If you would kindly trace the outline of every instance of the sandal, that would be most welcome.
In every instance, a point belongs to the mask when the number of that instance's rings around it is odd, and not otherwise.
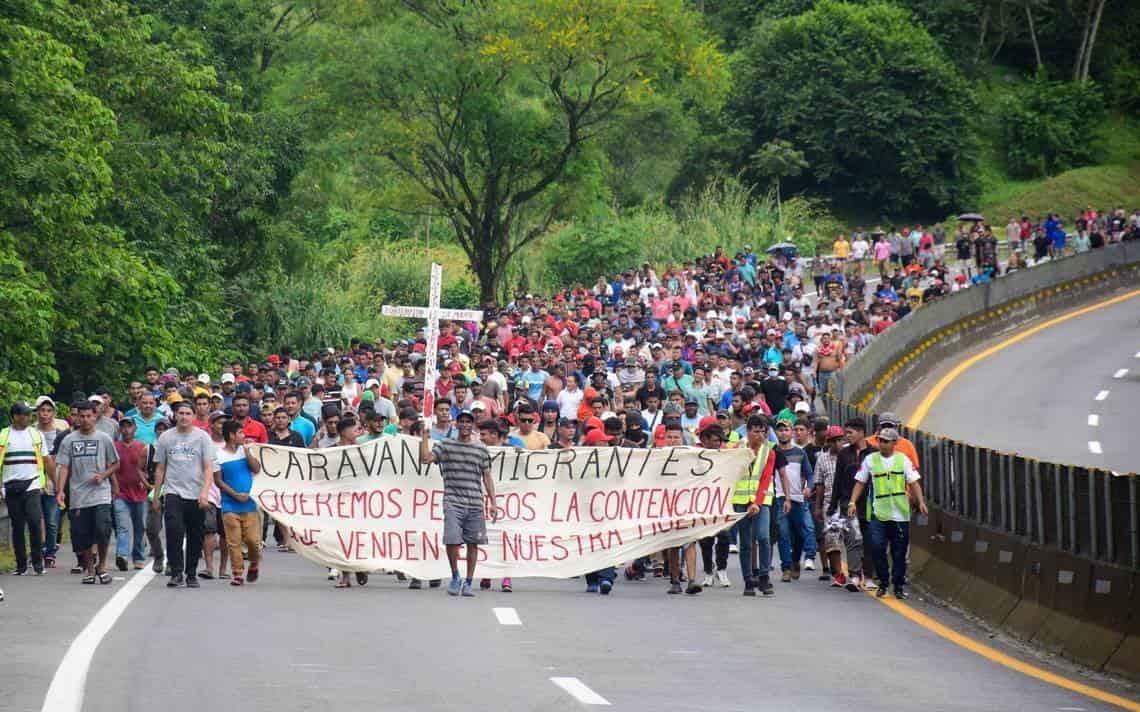
[[[224,573],[219,573],[218,578],[221,580],[228,580],[231,578],[230,574]]]
[[[81,579],[81,583],[86,584],[95,584],[97,579],[95,575],[86,575]]]
[[[112,579],[111,575],[104,571],[97,573],[99,583],[104,585],[112,583]]]
[[[242,586],[244,583],[242,576],[234,576],[230,581],[230,586]]]
[[[346,588],[350,587],[350,583],[345,580],[341,579],[336,582],[334,588]]]
[[[254,566],[248,569],[247,575],[247,579],[249,583],[253,583],[257,581],[259,577],[259,567]]]
[[[214,578],[213,574],[208,570],[203,570],[198,573],[198,578],[209,580],[213,580]]]

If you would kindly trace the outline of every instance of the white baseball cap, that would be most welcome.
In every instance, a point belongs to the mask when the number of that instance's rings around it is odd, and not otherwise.
[[[34,407],[38,409],[42,405],[46,403],[51,405],[53,409],[56,407],[55,401],[49,396],[45,395],[41,395],[35,400]]]
[[[365,389],[369,389],[375,386],[378,387],[380,386],[380,382],[375,378],[371,378],[366,381],[365,385]]]
[[[205,385],[209,385],[211,381],[209,374],[203,372],[197,375],[197,380],[200,384]]]
[[[225,373],[221,376],[220,381],[222,383],[234,383],[236,380],[235,376],[231,373]]]

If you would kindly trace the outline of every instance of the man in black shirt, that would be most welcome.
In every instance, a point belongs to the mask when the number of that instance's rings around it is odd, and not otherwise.
[[[651,369],[647,369],[645,383],[635,392],[635,397],[641,409],[647,408],[648,398],[652,395],[656,395],[660,404],[666,400],[666,394],[663,388],[659,385],[656,372]]]
[[[876,450],[866,442],[866,423],[862,418],[854,417],[844,423],[846,446],[842,447],[838,453],[831,500],[826,506],[827,517],[836,512],[845,512],[854,489],[856,474],[864,458]],[[870,553],[869,547],[865,550],[861,569],[853,569],[850,573],[850,581],[857,585],[864,581],[867,588],[873,587],[874,575],[873,566],[869,559]],[[866,489],[857,504],[863,541],[868,541],[868,527],[865,517],[865,509]],[[859,567],[861,562],[848,560],[848,567]]]
[[[278,407],[273,412],[267,441],[268,445],[275,445],[302,448],[307,447],[302,436],[290,428],[291,420],[284,407]],[[289,551],[285,528],[281,524],[274,522],[274,538],[280,551]],[[262,539],[264,542],[271,518],[263,515],[262,532]]]
[[[779,375],[781,369],[776,365],[771,365],[768,369],[768,376],[760,384],[760,390],[773,415],[785,409],[789,388],[787,381]]]

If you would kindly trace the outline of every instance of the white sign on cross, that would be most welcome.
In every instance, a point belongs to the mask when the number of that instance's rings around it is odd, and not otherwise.
[[[437,357],[440,320],[459,321],[481,321],[484,313],[479,310],[461,310],[440,308],[442,273],[442,266],[432,262],[431,267],[429,298],[428,307],[419,307],[382,305],[382,315],[392,317],[426,319],[427,323],[426,344],[426,353],[423,406],[423,414],[426,419],[433,415],[434,399],[434,392],[437,374]]]

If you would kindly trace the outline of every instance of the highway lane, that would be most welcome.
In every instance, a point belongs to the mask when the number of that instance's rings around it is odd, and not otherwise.
[[[921,425],[923,430],[1040,459],[1127,472],[1140,471],[1140,349],[1140,297],[1134,297],[1053,325],[1001,350],[967,369],[937,398]],[[955,359],[935,367],[893,406],[906,420],[932,385],[956,364],[1017,333],[1012,332],[978,344]]]
[[[409,591],[390,576],[375,576],[367,587],[335,591],[318,569],[294,555],[269,551],[262,582],[236,591],[223,582],[203,582],[202,590],[168,590],[160,576],[144,588],[97,648],[86,686],[85,711],[318,710],[367,707],[388,710],[566,710],[586,706],[550,679],[568,677],[617,708],[636,710],[708,709],[729,710],[780,709],[844,710],[1113,709],[1102,703],[996,665],[912,623],[865,595],[836,590],[809,578],[777,586],[776,598],[742,598],[734,564],[735,587],[707,591],[698,597],[666,596],[663,581],[619,582],[611,597],[584,594],[581,580],[516,580],[516,593],[482,592],[476,599],[453,599],[440,590]],[[5,710],[39,710],[47,684],[84,614],[121,583],[92,589],[55,570],[44,578],[0,578],[10,597],[1,610],[7,662],[0,670]],[[951,626],[1016,656],[1026,655],[954,615],[914,599],[911,604]],[[522,625],[501,625],[492,609],[514,608]],[[59,623],[39,603],[49,599],[71,614]],[[1071,677],[1077,673],[1031,657],[1030,662]]]

